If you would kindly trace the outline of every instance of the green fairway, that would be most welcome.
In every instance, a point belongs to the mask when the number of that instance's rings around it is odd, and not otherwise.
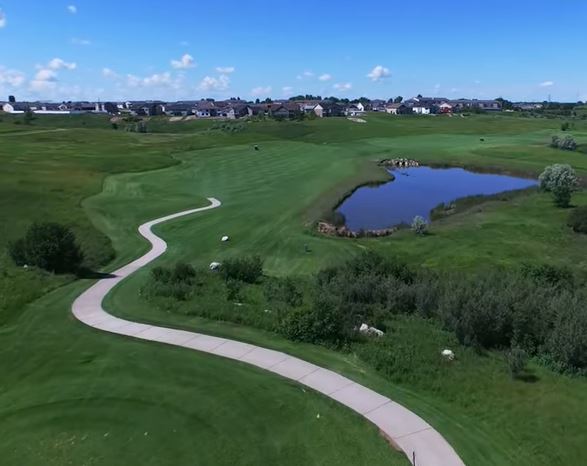
[[[565,225],[567,212],[556,208],[545,193],[524,194],[510,201],[491,201],[433,224],[429,237],[417,238],[408,232],[382,239],[347,240],[322,237],[314,231],[313,222],[334,207],[343,196],[359,184],[388,177],[373,161],[390,156],[403,156],[431,163],[459,165],[538,175],[547,163],[570,162],[581,176],[587,176],[587,155],[549,149],[550,135],[559,133],[560,121],[499,116],[403,118],[370,114],[365,125],[338,118],[303,122],[254,122],[233,133],[216,129],[208,122],[167,123],[161,119],[150,122],[151,134],[143,135],[113,131],[106,119],[94,117],[81,120],[40,118],[30,128],[18,127],[6,118],[0,125],[0,211],[2,219],[0,247],[19,236],[33,219],[53,219],[73,226],[92,265],[110,270],[145,251],[147,245],[135,232],[140,222],[203,204],[209,195],[222,200],[222,207],[202,215],[177,220],[154,229],[169,243],[169,250],[155,265],[183,260],[199,266],[246,253],[264,257],[266,274],[305,276],[369,249],[438,269],[514,266],[522,262],[550,262],[587,272],[587,237],[574,234]],[[0,453],[6,464],[126,464],[130,460],[148,464],[404,464],[371,425],[336,404],[277,377],[238,364],[179,349],[126,340],[83,327],[68,314],[72,300],[88,283],[14,268],[5,257],[0,275],[0,373],[0,419],[4,435]],[[445,435],[467,464],[577,464],[587,453],[581,438],[587,433],[582,422],[587,412],[585,379],[560,376],[534,364],[536,383],[512,382],[499,354],[480,355],[459,346],[459,364],[440,374],[424,356],[417,360],[410,377],[378,373],[355,354],[344,354],[309,345],[295,344],[267,332],[151,307],[138,295],[148,273],[146,269],[120,285],[107,300],[108,309],[130,318],[190,328],[278,348],[339,371],[410,407]],[[427,354],[455,341],[422,322],[399,321],[403,339],[415,342],[416,353]],[[579,144],[587,143],[587,123],[578,121],[574,133]],[[584,191],[573,198],[576,204],[587,205]],[[232,237],[228,245],[219,242],[223,234]]]

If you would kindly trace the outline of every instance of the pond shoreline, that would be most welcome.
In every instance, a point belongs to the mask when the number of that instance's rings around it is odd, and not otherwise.
[[[322,235],[346,238],[381,237],[389,236],[398,231],[406,228],[406,222],[401,222],[385,228],[370,228],[352,229],[348,227],[346,218],[338,209],[354,194],[360,189],[366,187],[379,187],[395,181],[397,178],[393,171],[408,168],[459,169],[473,173],[515,177],[535,181],[537,180],[537,174],[533,171],[525,171],[492,166],[491,167],[475,165],[434,162],[423,164],[415,160],[403,158],[385,158],[375,162],[381,168],[389,175],[389,180],[360,183],[343,195],[329,212],[329,217],[325,216],[315,223],[315,229]],[[444,207],[448,203],[442,202],[429,210],[430,222],[440,220],[452,215],[466,211],[471,208],[487,202],[498,200],[508,201],[518,196],[531,193],[537,189],[537,185],[523,188],[507,190],[492,194],[481,194],[458,197],[450,202],[450,208]],[[404,165],[399,166],[398,161]]]

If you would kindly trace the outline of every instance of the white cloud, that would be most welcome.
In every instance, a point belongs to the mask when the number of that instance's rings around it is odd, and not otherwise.
[[[326,73],[325,73],[321,75],[317,78],[321,81],[328,81],[332,79],[332,76],[330,74]]]
[[[75,45],[79,45],[84,46],[91,45],[92,42],[89,40],[88,39],[72,38],[71,41],[71,43]]]
[[[129,74],[126,77],[126,85],[130,88],[161,88],[180,89],[181,85],[181,78],[173,77],[168,71],[163,73],[157,73],[144,77],[139,77],[135,75]],[[115,78],[119,76],[110,69],[106,73]],[[105,70],[102,71],[104,75]]]
[[[314,77],[314,73],[311,71],[305,71],[301,74],[297,75],[296,79],[300,80]]]
[[[199,84],[198,86],[198,90],[203,91],[223,91],[229,88],[230,80],[227,75],[222,74],[218,78],[209,76],[205,76]]]
[[[352,90],[352,84],[350,83],[337,83],[333,85],[333,87],[334,89],[340,92],[345,92],[350,90],[351,88]]]
[[[367,78],[368,77],[373,81],[378,81],[386,78],[390,76],[391,76],[391,74],[388,68],[384,67],[381,65],[376,65],[371,72],[367,74]]]
[[[7,23],[7,21],[5,13],[0,9],[0,29],[5,27]]]
[[[253,88],[251,91],[251,95],[254,96],[267,96],[271,93],[272,89],[272,87],[271,86],[267,86],[263,87],[264,86],[260,86]]]
[[[538,85],[541,87],[550,87],[554,85],[555,83],[552,81],[545,81],[541,83]]]
[[[293,87],[291,86],[285,86],[283,87],[282,88],[282,92],[284,97],[288,97],[292,95],[293,93]]]
[[[38,71],[36,73],[34,77],[30,82],[30,90],[34,92],[43,93],[55,90],[57,86],[58,76],[57,71],[64,69],[72,71],[77,67],[76,63],[67,62],[60,58],[54,58],[48,62],[46,66],[37,66]]]
[[[21,86],[25,83],[26,79],[25,75],[19,71],[0,67],[0,86],[4,87],[5,86],[13,88],[17,88]]]
[[[106,78],[118,78],[119,76],[115,71],[109,68],[106,67],[102,69],[102,75]]]
[[[186,69],[195,67],[196,65],[192,56],[188,54],[184,54],[179,60],[171,60],[171,64],[173,68],[178,69]]]
[[[56,81],[57,79],[57,74],[54,70],[45,68],[41,68],[35,75],[34,80],[39,81]]]
[[[70,62],[72,63],[66,62],[60,58],[55,58],[51,60],[50,60],[47,66],[49,69],[53,70],[57,70],[64,69],[73,70],[77,67],[76,63]]]
[[[70,5],[66,7],[70,14],[76,14],[77,12],[77,7],[74,5]]]
[[[228,67],[216,67],[216,71],[222,74],[230,74],[234,72],[235,71],[235,67],[230,66]]]

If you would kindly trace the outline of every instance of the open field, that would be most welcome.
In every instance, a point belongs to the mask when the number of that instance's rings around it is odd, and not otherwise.
[[[565,225],[567,212],[554,207],[549,197],[535,192],[507,202],[493,201],[433,224],[431,236],[419,239],[406,232],[385,239],[352,241],[320,237],[310,225],[355,185],[387,176],[371,162],[387,156],[404,156],[427,162],[454,164],[536,175],[550,162],[570,162],[582,176],[587,176],[587,154],[558,151],[547,147],[551,134],[558,134],[560,120],[491,116],[460,118],[399,118],[370,114],[365,125],[337,119],[302,122],[255,122],[233,132],[215,129],[208,122],[152,123],[153,134],[141,135],[112,130],[106,119],[76,120],[40,118],[23,134],[1,134],[18,127],[6,118],[0,125],[0,213],[3,217],[0,246],[20,235],[32,219],[50,219],[73,225],[92,266],[112,269],[143,251],[146,246],[133,231],[144,220],[203,204],[205,196],[217,196],[225,205],[201,218],[177,220],[156,230],[171,246],[157,264],[168,264],[181,259],[199,266],[234,255],[261,254],[267,274],[305,276],[369,248],[436,269],[514,266],[524,261],[572,266],[578,273],[587,273],[587,238],[572,234]],[[0,417],[11,441],[0,448],[10,464],[25,458],[28,464],[64,463],[113,464],[133,456],[148,464],[166,464],[165,458],[194,461],[194,444],[207,445],[206,454],[198,450],[200,464],[259,463],[304,464],[403,464],[371,427],[337,405],[277,378],[226,361],[96,333],[72,321],[68,307],[87,282],[73,282],[33,301],[50,289],[66,284],[72,279],[16,269],[3,258],[0,311],[1,373],[10,375],[0,381]],[[412,343],[417,358],[410,376],[377,373],[353,353],[345,354],[310,345],[295,344],[260,330],[150,308],[138,294],[147,274],[145,270],[121,285],[108,299],[108,306],[131,318],[191,328],[282,349],[341,372],[407,405],[442,432],[468,464],[575,464],[585,457],[583,420],[587,412],[585,379],[557,375],[534,363],[535,384],[510,380],[500,354],[480,355],[459,346],[459,364],[442,371],[429,355],[446,345],[456,346],[453,337],[421,321],[398,318],[398,351]],[[577,122],[573,134],[581,144],[587,143],[587,123]],[[228,248],[218,240],[225,233],[233,238]],[[575,204],[587,205],[586,194],[576,195]],[[329,423],[314,422],[318,411]],[[59,128],[67,131],[39,132]]]

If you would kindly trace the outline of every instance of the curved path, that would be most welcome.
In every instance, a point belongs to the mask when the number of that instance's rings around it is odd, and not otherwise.
[[[121,281],[165,252],[167,244],[150,230],[153,226],[176,218],[219,207],[221,202],[209,197],[210,206],[184,211],[148,222],[139,227],[139,233],[152,244],[152,249],[140,258],[113,272],[113,277],[99,280],[76,299],[72,307],[73,313],[78,320],[96,329],[149,341],[154,341],[205,352],[250,364],[290,379],[313,389],[349,407],[376,425],[388,439],[406,454],[412,460],[415,453],[417,466],[464,466],[463,462],[444,438],[420,417],[393,401],[343,376],[282,352],[271,350],[232,340],[186,331],[127,321],[108,314],[102,307],[103,298]]]

